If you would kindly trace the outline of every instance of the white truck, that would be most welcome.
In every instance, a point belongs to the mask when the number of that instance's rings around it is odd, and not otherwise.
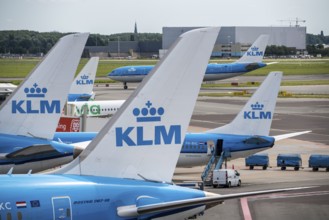
[[[213,173],[213,187],[215,188],[219,186],[225,186],[229,188],[229,187],[234,186],[241,186],[240,174],[235,170],[233,169],[220,169],[218,170],[214,170]]]

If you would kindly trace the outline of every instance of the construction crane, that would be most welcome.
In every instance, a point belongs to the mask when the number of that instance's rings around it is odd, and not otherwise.
[[[295,27],[299,27],[300,26],[299,23],[304,23],[307,21],[305,20],[299,19],[297,16],[295,19],[291,19],[279,20],[281,22],[289,22],[290,24],[290,28],[292,26],[292,22],[295,22]]]

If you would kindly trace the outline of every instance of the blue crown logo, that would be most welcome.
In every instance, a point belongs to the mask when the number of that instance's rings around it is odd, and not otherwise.
[[[252,49],[250,50],[254,51],[258,51],[259,49],[259,48],[255,46],[250,48]]]
[[[83,80],[85,80],[89,78],[89,76],[87,75],[82,75],[81,78]]]
[[[136,116],[136,121],[139,122],[152,122],[161,121],[161,117],[164,113],[164,109],[163,107],[159,107],[157,110],[155,107],[151,107],[152,105],[153,104],[149,101],[146,101],[148,102],[144,104],[148,107],[141,108],[143,109],[135,108],[133,110],[133,115]]]
[[[252,111],[253,110],[262,110],[264,106],[263,104],[259,104],[257,101],[255,104],[251,104]]]
[[[45,97],[45,95],[47,92],[47,88],[42,88],[38,87],[38,84],[36,83],[35,82],[31,88],[26,87],[24,90],[25,94],[26,92],[26,97],[36,98]]]

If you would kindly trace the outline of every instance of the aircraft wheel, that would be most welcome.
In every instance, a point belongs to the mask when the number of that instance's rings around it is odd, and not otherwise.
[[[228,188],[232,187],[231,186],[231,182],[228,182],[227,187]]]
[[[124,88],[125,90],[129,88],[128,87],[127,85],[124,85]]]
[[[254,166],[250,166],[250,170],[253,170],[254,168]]]
[[[241,185],[241,180],[239,180],[238,185],[239,188]]]
[[[266,170],[267,168],[267,166],[263,166],[263,170]]]

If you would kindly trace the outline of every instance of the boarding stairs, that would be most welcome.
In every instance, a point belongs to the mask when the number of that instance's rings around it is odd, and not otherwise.
[[[201,176],[201,178],[204,183],[204,185],[208,186],[212,185],[212,178],[213,170],[221,169],[222,167],[222,165],[228,157],[231,157],[230,151],[226,150],[222,152],[220,156],[216,156],[217,154],[215,151],[213,152],[211,157],[203,172]]]

